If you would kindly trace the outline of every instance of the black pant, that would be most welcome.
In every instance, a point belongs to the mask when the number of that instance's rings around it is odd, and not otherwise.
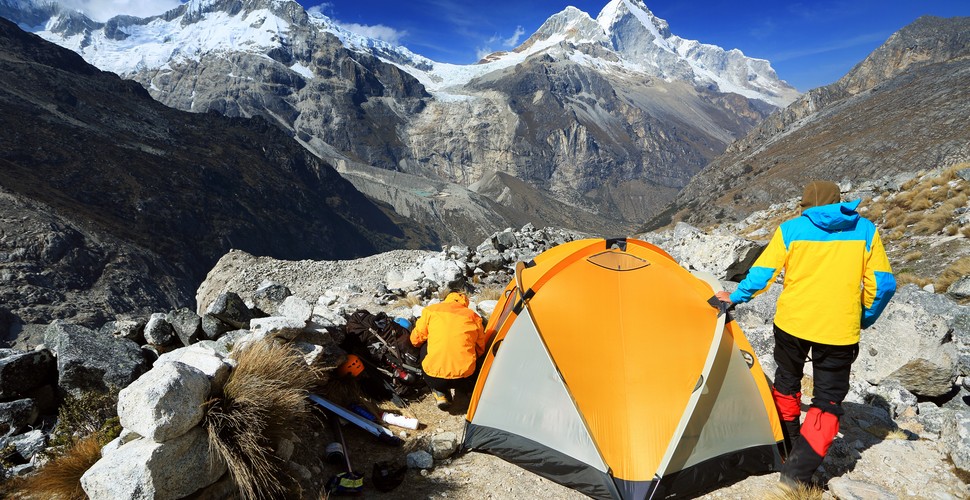
[[[424,373],[423,377],[429,387],[436,391],[448,393],[449,389],[456,389],[470,394],[473,390],[482,361],[484,357],[482,357],[477,364],[475,372],[465,378],[449,379],[434,377]],[[420,361],[422,364],[427,355],[428,343],[426,342],[421,346]]]
[[[814,385],[812,405],[826,412],[840,416],[844,413],[841,405],[849,390],[850,369],[859,352],[859,344],[845,345],[832,345],[817,343],[792,336],[775,325],[774,330],[775,343],[774,350],[774,359],[777,366],[775,374],[774,386],[781,394],[792,395],[801,391],[801,380],[804,374],[804,366],[810,353],[813,366],[813,379]]]
[[[809,483],[814,472],[821,464],[839,428],[839,419],[843,412],[841,405],[849,389],[850,368],[858,353],[858,344],[840,346],[817,343],[794,337],[774,325],[775,340],[774,357],[777,364],[774,383],[776,392],[791,396],[800,392],[805,362],[811,352],[814,386],[812,404],[804,424],[799,424],[798,419],[784,424],[792,442],[791,450],[781,470],[782,482]]]

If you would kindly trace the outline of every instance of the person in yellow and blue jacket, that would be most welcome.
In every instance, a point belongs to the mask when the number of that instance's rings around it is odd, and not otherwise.
[[[469,308],[469,299],[463,292],[450,292],[444,301],[424,308],[410,335],[411,344],[421,348],[421,360],[424,379],[432,390],[437,406],[445,411],[451,404],[450,389],[456,389],[471,393],[477,376],[478,360],[484,353],[487,339],[480,316]]]
[[[860,201],[842,202],[839,187],[827,180],[808,183],[803,193],[800,216],[782,223],[775,231],[768,245],[733,293],[717,292],[718,299],[733,304],[746,302],[767,289],[783,269],[783,286],[774,319],[774,359],[777,365],[773,386],[773,396],[790,441],[790,451],[781,471],[781,482],[789,486],[810,483],[813,473],[822,462],[839,428],[839,417],[844,413],[841,405],[849,390],[850,368],[859,351],[860,330],[873,325],[895,293],[896,283],[878,232],[874,224],[856,211]],[[805,363],[810,358],[813,368],[814,395],[804,423],[800,424],[801,381]]]

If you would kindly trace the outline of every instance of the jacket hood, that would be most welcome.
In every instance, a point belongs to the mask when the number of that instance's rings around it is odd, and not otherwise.
[[[804,210],[802,215],[808,217],[814,225],[828,231],[835,231],[849,229],[853,228],[858,221],[860,216],[856,209],[862,200],[855,200],[849,202],[837,203],[809,208]]]
[[[450,292],[447,296],[443,302],[454,302],[466,307],[469,305],[469,301],[467,297],[464,293],[458,292]]]

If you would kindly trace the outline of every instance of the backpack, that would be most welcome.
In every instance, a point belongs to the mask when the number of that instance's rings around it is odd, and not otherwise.
[[[386,396],[397,404],[399,399],[403,399],[420,392],[424,385],[419,358],[421,350],[411,344],[409,331],[382,312],[373,313],[361,308],[350,315],[345,326],[346,336],[342,346],[346,351],[362,357],[367,368],[371,368],[379,374],[385,389],[394,393]]]
[[[420,367],[419,360],[420,350],[412,345],[410,341],[410,331],[395,322],[383,312],[373,314],[364,309],[353,312],[347,320],[346,329],[347,335],[354,337],[360,341],[367,350],[367,355],[370,360],[378,363],[387,361],[413,373],[420,373]]]

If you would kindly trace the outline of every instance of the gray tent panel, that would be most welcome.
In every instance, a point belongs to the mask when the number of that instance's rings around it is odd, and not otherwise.
[[[477,409],[471,424],[498,429],[544,445],[602,472],[608,469],[591,437],[584,421],[537,331],[528,309],[524,309],[515,319],[504,340],[499,346],[482,389]]]

